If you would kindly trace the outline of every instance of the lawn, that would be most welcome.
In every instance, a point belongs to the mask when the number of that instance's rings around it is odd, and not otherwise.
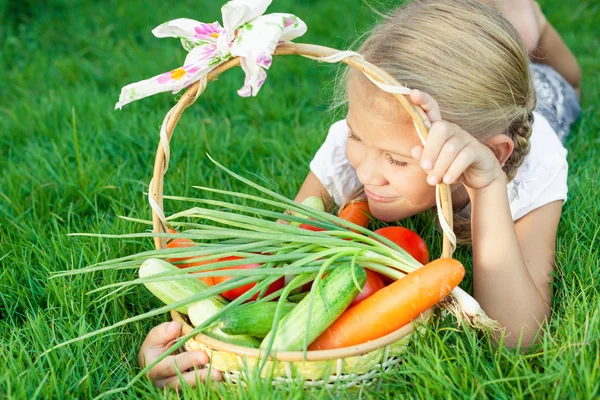
[[[145,194],[152,172],[160,124],[177,97],[167,92],[126,106],[121,112],[113,110],[122,86],[180,66],[186,53],[175,39],[155,39],[149,31],[166,20],[184,17],[210,22],[220,19],[220,2],[115,1],[59,0],[47,2],[1,0],[0,37],[0,155],[0,291],[0,398],[89,398],[127,384],[139,371],[135,356],[148,330],[169,316],[145,320],[57,350],[40,358],[40,354],[54,345],[157,307],[160,303],[142,287],[103,303],[86,293],[102,285],[131,277],[133,273],[116,272],[50,280],[53,272],[72,269],[152,248],[151,240],[124,240],[69,237],[70,232],[122,233],[143,231],[144,227],[119,219],[118,214],[147,219],[151,213]],[[355,392],[304,391],[298,388],[272,389],[268,382],[252,381],[248,390],[236,385],[183,391],[184,398],[265,398],[342,397],[391,398],[402,396],[416,398],[590,398],[600,396],[600,266],[598,244],[600,229],[599,175],[600,125],[600,41],[597,34],[600,5],[592,0],[573,2],[544,0],[541,7],[575,53],[583,70],[582,115],[566,144],[569,151],[569,200],[565,205],[558,236],[552,319],[538,346],[526,352],[496,348],[490,339],[456,327],[451,320],[438,320],[425,335],[414,339],[402,365],[384,377],[379,387]],[[293,197],[307,174],[309,161],[326,135],[328,125],[340,115],[327,110],[337,67],[297,57],[276,58],[258,98],[240,98],[236,93],[244,78],[239,68],[225,74],[183,115],[173,138],[171,167],[166,176],[166,194],[197,195],[192,184],[239,190],[247,189],[212,166],[205,152],[235,171],[289,197]],[[379,17],[361,0],[277,0],[269,12],[292,12],[308,23],[308,33],[298,41],[345,49]],[[428,215],[406,221],[423,235],[435,255],[440,253],[440,237]],[[116,397],[175,397],[175,393],[158,389],[143,380]],[[470,267],[470,249],[462,247],[455,256]],[[381,10],[394,4],[388,1],[368,2]],[[470,291],[470,276],[462,285]]]

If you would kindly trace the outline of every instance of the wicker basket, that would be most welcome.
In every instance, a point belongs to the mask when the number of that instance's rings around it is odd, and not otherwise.
[[[270,378],[274,384],[301,380],[305,386],[340,385],[347,387],[373,382],[381,374],[400,362],[411,334],[415,329],[423,329],[422,324],[433,312],[429,309],[411,323],[379,339],[355,346],[333,350],[298,352],[280,352],[270,357],[261,373],[261,377]],[[175,127],[185,108],[193,104],[206,88],[207,82],[214,80],[223,72],[239,64],[239,58],[234,58],[216,68],[205,78],[191,85],[178,102],[169,112],[164,121],[155,161],[150,197],[153,210],[153,227],[155,232],[167,232],[163,219],[163,188],[164,176],[168,166],[168,145]],[[226,381],[243,383],[245,375],[253,375],[262,356],[259,349],[247,348],[223,342],[199,333],[184,345],[187,350],[205,350],[210,357],[212,368],[222,371]],[[303,44],[281,44],[274,55],[297,55],[329,62],[343,62],[361,71],[374,81],[387,86],[402,87],[395,79],[358,55],[337,57],[344,52],[322,46]],[[412,104],[406,95],[392,93],[412,118],[416,128],[425,138],[429,124],[422,110]],[[451,228],[452,214],[450,191],[446,185],[440,183],[438,202],[444,218]],[[172,310],[172,319],[182,323],[182,335],[189,334],[192,329],[185,316]],[[443,257],[452,257],[453,247],[448,237],[443,235]],[[166,239],[154,237],[156,249],[166,248]]]

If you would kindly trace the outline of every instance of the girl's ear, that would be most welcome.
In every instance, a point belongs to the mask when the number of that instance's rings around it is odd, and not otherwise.
[[[499,134],[493,136],[487,140],[483,143],[492,150],[501,166],[502,168],[506,161],[510,156],[514,149],[514,143],[512,139],[508,136],[504,134]]]

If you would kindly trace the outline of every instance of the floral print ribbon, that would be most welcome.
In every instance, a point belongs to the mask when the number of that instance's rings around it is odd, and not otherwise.
[[[157,38],[174,37],[180,39],[183,47],[189,52],[183,66],[149,79],[134,83],[123,87],[116,108],[120,109],[126,104],[161,92],[170,91],[176,93],[199,80],[219,65],[239,55],[242,69],[246,72],[244,86],[237,92],[242,97],[256,96],[266,78],[266,71],[272,63],[272,55],[279,44],[288,42],[304,34],[308,28],[304,22],[292,14],[278,13],[263,15],[272,0],[231,0],[222,7],[223,27],[218,22],[206,23],[184,18],[169,21],[155,28],[152,32]]]

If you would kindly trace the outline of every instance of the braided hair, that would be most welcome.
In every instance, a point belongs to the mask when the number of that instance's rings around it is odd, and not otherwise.
[[[532,126],[534,118],[532,111],[525,109],[522,118],[514,120],[509,129],[508,133],[514,143],[514,150],[502,168],[510,182],[516,175],[518,168],[522,164],[525,157],[530,152],[530,137],[532,133]]]

